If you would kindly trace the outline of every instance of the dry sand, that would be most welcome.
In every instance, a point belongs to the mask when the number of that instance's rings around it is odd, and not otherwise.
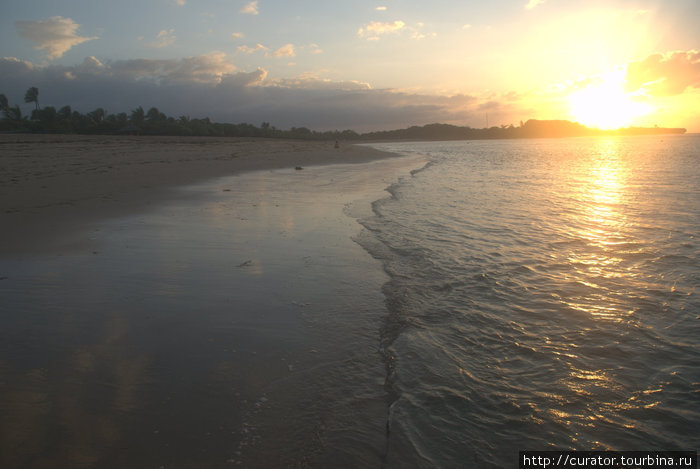
[[[0,134],[0,227],[0,255],[21,254],[55,248],[67,234],[86,229],[97,220],[126,214],[162,201],[174,187],[248,171],[343,163],[362,163],[395,155],[367,147],[344,144],[337,150],[332,142],[317,142],[246,138],[112,136]]]

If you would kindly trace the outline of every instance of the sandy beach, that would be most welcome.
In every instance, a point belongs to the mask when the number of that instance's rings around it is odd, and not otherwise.
[[[63,235],[84,229],[96,220],[126,214],[136,209],[147,207],[167,198],[171,188],[208,179],[251,171],[345,163],[363,163],[392,155],[369,147],[343,144],[337,150],[332,142],[292,141],[273,139],[186,137],[105,136],[8,134],[0,135],[0,218],[2,225],[12,228],[0,230],[0,256],[51,248],[62,241]]]
[[[0,283],[0,467],[69,468],[380,467],[385,447],[386,419],[385,365],[378,346],[385,309],[381,287],[387,279],[379,262],[353,241],[363,230],[357,220],[372,214],[371,203],[387,194],[384,189],[416,167],[417,162],[361,146],[333,147],[333,142],[294,142],[256,140],[4,135],[0,147],[2,169]]]

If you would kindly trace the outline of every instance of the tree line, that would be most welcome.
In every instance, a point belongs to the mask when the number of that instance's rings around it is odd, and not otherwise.
[[[34,103],[35,107],[29,116],[23,116],[19,105],[10,106],[5,94],[0,94],[0,109],[2,116],[0,123],[0,131],[11,132],[162,135],[184,136],[258,137],[327,140],[457,140],[570,137],[602,135],[628,135],[684,133],[686,129],[674,128],[648,128],[632,127],[613,130],[599,130],[564,120],[530,120],[517,126],[504,125],[480,129],[446,124],[431,124],[395,130],[371,132],[360,134],[352,130],[318,132],[304,127],[293,127],[288,130],[278,129],[265,121],[259,126],[246,123],[235,124],[211,122],[209,118],[169,117],[154,107],[146,111],[140,106],[128,113],[109,114],[101,107],[85,114],[74,110],[68,105],[57,110],[51,106],[41,108],[39,104],[39,89],[32,87],[25,92],[24,103]]]
[[[27,90],[24,99],[25,103],[34,103],[35,107],[28,116],[23,115],[19,105],[11,106],[5,94],[0,94],[0,111],[2,115],[0,122],[0,131],[9,132],[102,134],[162,135],[183,136],[261,137],[280,138],[341,140],[356,140],[360,135],[351,130],[318,132],[304,127],[293,127],[287,130],[279,129],[265,121],[258,126],[247,123],[234,124],[213,122],[208,118],[192,118],[188,116],[172,117],[166,115],[155,107],[145,110],[140,106],[127,113],[123,112],[115,114],[108,113],[105,109],[99,108],[84,114],[67,105],[58,109],[52,106],[39,107],[39,90],[34,86]]]

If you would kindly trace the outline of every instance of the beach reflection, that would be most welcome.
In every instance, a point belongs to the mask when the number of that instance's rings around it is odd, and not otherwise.
[[[94,246],[81,246],[79,251],[27,260],[17,265],[2,262],[1,268],[12,275],[0,284],[4,307],[0,335],[0,427],[0,464],[4,467],[215,467],[241,460],[244,446],[254,458],[281,446],[304,452],[296,433],[308,435],[318,431],[299,424],[316,406],[345,399],[337,395],[300,406],[299,401],[332,388],[320,384],[332,374],[307,370],[292,387],[297,369],[322,370],[321,362],[337,363],[332,368],[349,374],[337,357],[361,344],[373,366],[371,387],[385,371],[373,352],[374,334],[378,328],[376,311],[382,304],[380,285],[385,278],[373,259],[351,239],[361,226],[342,211],[357,199],[366,207],[383,194],[383,178],[407,171],[411,164],[396,159],[370,165],[252,173],[183,189],[180,197],[149,212],[106,222],[95,235]],[[264,439],[242,431],[243,419],[259,412],[281,382],[278,400],[288,418],[272,419]],[[368,377],[368,366],[358,366],[360,373],[350,380],[356,385]],[[335,415],[328,421],[356,418],[356,412],[346,417]],[[287,441],[282,443],[277,430],[284,429]],[[264,387],[268,396],[258,402]]]
[[[55,467],[55,460],[74,468],[92,467],[107,456],[119,452],[118,444],[125,436],[118,423],[124,415],[139,411],[142,407],[143,386],[147,383],[151,359],[146,355],[130,353],[124,339],[130,330],[123,315],[115,311],[100,330],[95,330],[93,337],[82,336],[74,330],[62,326],[70,324],[80,330],[86,326],[85,321],[67,317],[46,319],[55,334],[46,344],[53,350],[52,344],[71,344],[59,348],[40,366],[22,371],[16,363],[12,370],[8,366],[0,376],[0,382],[13,384],[0,388],[1,413],[3,417],[0,445],[11,467]]]

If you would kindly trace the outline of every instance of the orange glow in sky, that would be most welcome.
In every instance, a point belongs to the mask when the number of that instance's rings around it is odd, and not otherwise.
[[[602,129],[613,129],[635,125],[635,119],[648,114],[652,111],[652,106],[640,101],[638,96],[633,95],[624,90],[624,71],[610,72],[603,76],[600,81],[574,93],[569,96],[570,111],[574,120],[585,125]]]

